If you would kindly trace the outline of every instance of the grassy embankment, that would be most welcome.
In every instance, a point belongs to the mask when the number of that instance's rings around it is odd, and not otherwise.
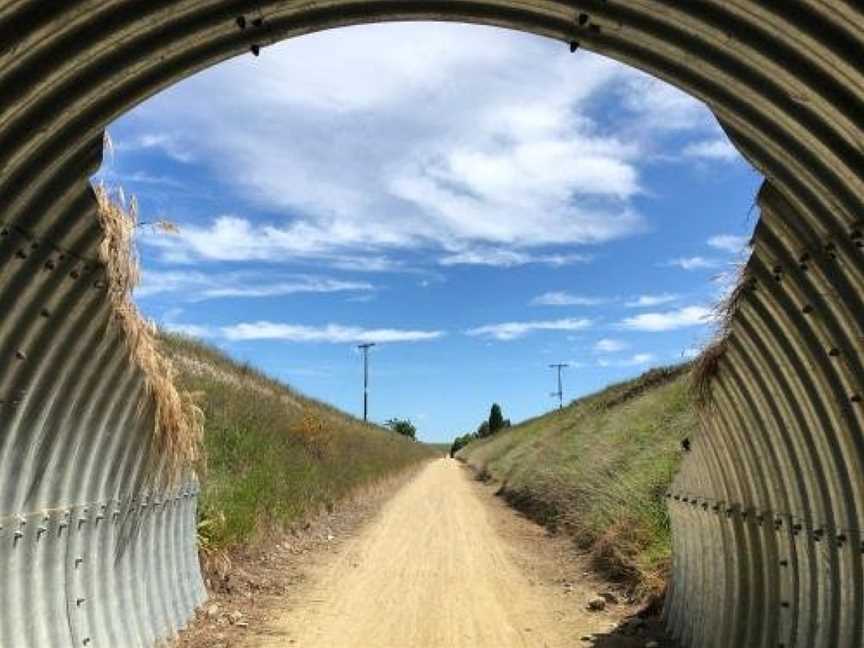
[[[664,497],[682,455],[681,441],[693,435],[698,425],[689,382],[689,365],[670,369],[653,370],[632,381],[621,383],[579,400],[560,410],[529,420],[486,439],[472,442],[458,454],[483,476],[501,482],[501,494],[516,507],[550,527],[571,535],[580,547],[589,551],[596,569],[607,576],[625,583],[637,597],[653,596],[662,592],[671,549],[670,532]]]
[[[217,350],[184,337],[161,334],[162,351],[175,362],[178,387],[196,393],[206,417],[204,443],[206,466],[202,470],[201,539],[205,549],[220,549],[261,540],[324,509],[330,509],[342,499],[375,482],[390,477],[436,454],[423,444],[412,441],[383,428],[367,424],[325,404],[303,396],[250,367],[237,364]]]

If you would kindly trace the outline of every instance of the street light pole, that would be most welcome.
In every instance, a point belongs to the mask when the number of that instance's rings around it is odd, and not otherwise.
[[[363,418],[364,422],[368,421],[368,350],[376,344],[373,343],[365,343],[357,345],[357,348],[362,350],[364,359],[364,377],[363,388],[364,392],[363,401]]]

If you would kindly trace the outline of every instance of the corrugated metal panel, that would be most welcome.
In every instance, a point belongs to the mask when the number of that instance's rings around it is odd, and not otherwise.
[[[148,646],[181,627],[203,595],[194,548],[195,496],[157,495],[161,504],[142,507],[144,469],[151,442],[152,414],[135,411],[143,383],[112,328],[95,254],[100,235],[87,178],[98,166],[104,126],[158,90],[221,60],[298,34],[345,25],[388,20],[442,19],[500,25],[558,38],[642,68],[707,102],[743,154],[768,178],[759,198],[762,213],[747,274],[753,283],[737,310],[713,386],[717,407],[710,412],[670,496],[674,535],[673,590],[666,610],[670,628],[688,647],[864,647],[864,580],[862,570],[864,339],[864,237],[864,7],[856,0],[691,0],[471,0],[320,0],[316,2],[219,0],[0,0],[0,362],[0,580],[0,645]]]

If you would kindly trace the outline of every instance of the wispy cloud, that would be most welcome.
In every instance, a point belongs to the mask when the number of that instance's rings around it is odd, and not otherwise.
[[[638,353],[627,358],[617,359],[602,358],[598,359],[597,364],[602,367],[627,367],[644,365],[652,362],[656,360],[656,355],[651,353]]]
[[[244,272],[218,273],[207,273],[192,271],[166,271],[146,270],[143,275],[142,282],[136,291],[136,297],[145,298],[166,293],[173,293],[183,300],[191,302],[230,297],[243,298],[255,298],[281,296],[305,293],[323,293],[352,292],[367,293],[376,289],[368,282],[343,280],[326,277],[305,275],[273,276],[262,277],[260,273]]]
[[[632,300],[625,302],[625,306],[633,308],[652,307],[669,303],[679,300],[681,295],[666,293],[662,294],[649,294],[641,295]]]
[[[588,319],[565,318],[556,320],[511,322],[486,325],[468,330],[466,334],[473,336],[490,338],[505,341],[517,339],[537,331],[574,331],[587,329],[592,325],[592,321]]]
[[[500,267],[513,267],[532,264],[560,267],[580,263],[589,263],[592,259],[591,255],[574,253],[568,254],[538,254],[509,249],[494,248],[490,249],[474,249],[446,255],[440,258],[438,262],[443,266],[466,265],[482,265]]]
[[[744,236],[734,235],[728,234],[712,236],[707,242],[710,247],[733,254],[741,254],[746,250],[751,238]]]
[[[712,321],[714,315],[711,309],[701,306],[689,306],[680,309],[663,312],[642,313],[633,317],[626,318],[619,323],[620,328],[650,332],[661,332],[708,324]]]
[[[313,326],[265,321],[243,323],[222,327],[216,331],[216,335],[231,341],[266,340],[276,340],[292,342],[346,344],[371,342],[380,343],[414,342],[438,339],[446,335],[443,331],[416,330],[388,328],[373,329],[335,324],[329,324],[321,326]]]
[[[615,301],[611,298],[585,296],[572,294],[564,291],[554,291],[545,293],[536,297],[530,301],[531,305],[554,306],[593,306],[605,304]]]
[[[683,157],[722,161],[727,162],[741,159],[741,155],[727,139],[723,138],[715,138],[717,139],[705,140],[691,143],[686,146],[683,151]]]
[[[691,257],[685,257],[674,259],[669,261],[664,265],[674,267],[679,267],[685,270],[716,269],[723,266],[724,262],[718,259],[708,257],[696,256]]]
[[[595,343],[594,347],[594,351],[598,353],[613,353],[622,351],[627,349],[630,345],[624,341],[616,339],[604,338]]]
[[[115,151],[157,150],[174,160],[185,163],[193,161],[195,157],[191,150],[191,144],[181,143],[180,138],[167,132],[145,132],[130,140],[114,140],[113,147]]]
[[[171,332],[180,334],[191,337],[204,339],[214,337],[214,330],[207,326],[191,324],[186,324],[168,321],[160,324],[161,328]]]

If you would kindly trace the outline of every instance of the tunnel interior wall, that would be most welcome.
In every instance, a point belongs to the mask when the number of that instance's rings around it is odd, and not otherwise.
[[[703,405],[704,431],[694,443],[668,497],[674,533],[672,590],[666,614],[675,633],[689,646],[861,646],[864,593],[862,511],[864,504],[864,408],[862,404],[864,317],[861,288],[864,284],[864,238],[858,229],[841,230],[829,237],[809,237],[800,213],[767,183],[759,193],[760,218],[752,257],[742,273],[729,324],[710,372],[710,401]]]
[[[481,23],[532,32],[612,57],[675,85],[708,104],[738,149],[764,177],[753,250],[708,378],[702,428],[669,495],[674,545],[671,588],[665,611],[670,630],[687,648],[859,648],[864,646],[864,598],[862,572],[862,449],[864,242],[864,7],[856,0],[692,0],[322,0],[302,3],[289,0],[0,0],[0,452],[0,646],[150,646],[181,628],[205,596],[196,558],[194,483],[165,492],[146,488],[147,459],[153,452],[153,403],[146,407],[145,378],[124,351],[124,334],[113,326],[97,251],[101,238],[90,176],[99,165],[103,130],[114,119],[163,88],[232,56],[255,53],[266,65],[266,45],[304,33],[346,25],[395,20],[444,20]]]
[[[109,280],[96,252],[101,237],[92,187],[83,183],[81,199],[71,201],[78,225],[58,247],[47,235],[38,237],[13,223],[0,223],[0,328],[0,538],[0,646],[44,647],[77,646],[144,647],[170,636],[183,626],[205,595],[198,564],[196,537],[197,486],[193,479],[180,480],[181,486],[160,486],[153,479],[154,404],[140,369],[132,361],[123,329],[116,325],[108,292]],[[84,176],[99,166],[102,140],[97,140],[81,160]]]

